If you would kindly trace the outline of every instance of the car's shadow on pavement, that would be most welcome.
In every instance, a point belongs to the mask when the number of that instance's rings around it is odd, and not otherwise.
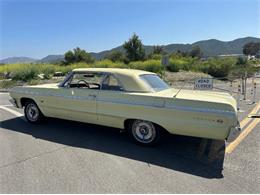
[[[97,151],[144,162],[150,165],[154,165],[164,167],[169,169],[207,178],[223,178],[222,171],[223,167],[224,155],[221,158],[218,166],[211,166],[207,163],[203,162],[203,158],[199,160],[198,157],[198,147],[199,149],[201,139],[182,136],[169,136],[160,144],[154,147],[146,147],[135,144],[129,138],[126,133],[120,133],[118,129],[101,126],[87,124],[56,119],[49,119],[45,122],[43,124],[35,125],[30,124],[18,118],[15,118],[7,120],[1,122],[1,127],[9,130],[31,135],[36,138],[62,144],[73,147],[85,148],[85,149]]]

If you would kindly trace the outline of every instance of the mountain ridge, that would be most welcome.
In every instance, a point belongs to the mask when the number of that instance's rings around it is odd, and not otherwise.
[[[159,45],[168,53],[172,53],[178,50],[185,52],[189,52],[193,46],[199,46],[202,51],[204,56],[207,57],[222,55],[237,54],[243,54],[243,47],[246,43],[251,42],[260,42],[260,38],[254,37],[244,37],[228,41],[223,41],[216,39],[211,39],[203,40],[192,43],[186,43],[184,44],[180,43],[176,43],[164,45]],[[65,59],[63,54],[58,55],[49,55],[39,60],[27,57],[13,57],[0,60],[0,63],[4,64],[13,63],[56,63]],[[109,50],[105,50],[100,52],[88,52],[97,60],[103,59],[107,54],[113,51],[118,51],[125,52],[122,45],[117,47],[116,47]],[[153,45],[144,45],[144,47],[146,54],[151,53],[153,49]]]
[[[0,60],[0,63],[3,64],[11,64],[19,62],[20,63],[31,63],[36,61],[37,59],[32,58],[23,56],[18,56],[16,57],[10,57]]]
[[[211,39],[203,40],[192,43],[186,43],[184,44],[180,43],[176,43],[164,45],[161,45],[166,52],[171,53],[175,52],[178,50],[185,52],[189,52],[192,48],[192,47],[196,45],[200,47],[205,57],[211,57],[220,55],[237,54],[243,54],[243,47],[246,43],[251,42],[260,42],[260,38],[254,37],[242,37],[244,38],[240,38],[229,41],[223,41],[216,39]],[[124,52],[123,45],[116,47],[109,50],[105,50],[100,52],[90,52],[90,54],[94,57],[99,60],[105,57],[109,52],[116,51],[120,51]],[[149,45],[144,45],[144,48],[147,54],[151,53],[153,49],[153,46]],[[216,47],[217,45],[217,49],[216,51]]]

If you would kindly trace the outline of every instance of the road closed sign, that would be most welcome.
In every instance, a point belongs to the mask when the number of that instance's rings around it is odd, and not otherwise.
[[[194,89],[205,90],[209,90],[213,89],[213,79],[211,78],[203,78],[195,80],[194,87]]]

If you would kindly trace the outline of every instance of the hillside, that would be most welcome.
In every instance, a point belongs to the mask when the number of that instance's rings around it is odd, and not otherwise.
[[[37,61],[37,59],[35,59],[27,57],[8,57],[10,58],[6,58],[2,60],[0,60],[0,64],[9,64],[24,63],[31,63]]]
[[[260,38],[252,37],[244,37],[246,38],[242,38],[236,39],[232,41],[222,41],[215,39],[204,40],[200,41],[190,44],[174,44],[162,45],[163,49],[168,53],[172,53],[177,51],[178,50],[186,52],[191,50],[193,46],[199,46],[201,49],[203,53],[204,57],[233,54],[242,54],[243,52],[243,47],[246,43],[251,42],[260,42]],[[31,58],[25,57],[16,57],[8,58],[1,60],[0,61],[1,64],[18,63],[29,63],[33,62],[38,63],[56,63],[61,61],[64,59],[64,55],[49,55],[39,60],[36,60]],[[118,46],[118,47],[112,49],[99,52],[90,52],[90,53],[95,59],[99,60],[104,58],[109,52],[116,51],[120,51],[124,52],[124,50],[122,46]],[[144,47],[147,54],[151,53],[153,49],[153,46],[145,45]]]
[[[64,55],[49,55],[45,57],[40,60],[36,61],[36,63],[57,63],[63,60],[64,60]]]
[[[214,39],[200,41],[190,44],[174,44],[162,45],[162,46],[167,53],[172,53],[177,51],[178,50],[186,52],[191,50],[193,46],[199,46],[201,49],[205,57],[212,56],[222,55],[233,54],[243,54],[243,47],[246,43],[251,42],[260,42],[260,38],[250,37],[244,37],[246,38],[242,38],[236,39],[232,41],[227,41],[227,42]],[[105,57],[109,52],[114,51],[120,51],[124,52],[123,46],[119,46],[110,50],[103,51],[98,53],[91,53],[93,57],[97,59],[101,59]],[[153,48],[153,46],[144,46],[146,53],[147,54],[151,53]]]
[[[201,41],[193,43],[192,45],[198,45],[202,50],[205,56],[215,56],[219,55],[236,54],[243,54],[243,47],[246,43],[251,42],[260,42],[260,38],[248,37],[244,38],[240,38],[232,41],[225,42],[214,39],[209,40],[205,41]]]

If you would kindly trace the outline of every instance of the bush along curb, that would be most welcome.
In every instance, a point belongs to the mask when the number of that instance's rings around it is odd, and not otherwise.
[[[0,92],[2,93],[6,93],[10,92],[10,88],[8,89],[4,89],[0,88]]]

